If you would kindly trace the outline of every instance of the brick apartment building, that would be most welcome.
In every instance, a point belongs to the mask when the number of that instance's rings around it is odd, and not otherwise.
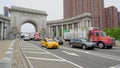
[[[91,13],[92,15],[92,26],[99,27],[100,27],[100,29],[106,28],[105,27],[104,23],[105,25],[105,13],[104,4],[104,0],[64,0],[64,19],[72,17],[85,13]]]
[[[100,27],[102,29],[106,28],[110,28],[119,27],[120,25],[120,12],[118,12],[117,8],[113,6],[107,7],[109,8],[104,8],[104,0],[64,0],[64,19],[72,17],[85,13],[91,13],[92,15],[92,26],[95,27],[93,26],[98,27]]]
[[[118,27],[119,26],[118,21],[118,11],[116,7],[112,6],[111,6],[107,8],[105,8],[105,11],[106,15],[105,13],[106,17],[106,26],[107,28],[111,28]]]
[[[118,12],[118,24],[120,28],[120,12]]]

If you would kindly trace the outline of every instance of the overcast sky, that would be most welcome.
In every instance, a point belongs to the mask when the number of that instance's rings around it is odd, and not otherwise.
[[[22,7],[35,9],[42,10],[47,12],[48,16],[47,20],[51,20],[62,19],[63,17],[63,0],[0,0],[0,13],[3,14],[3,7],[5,6],[9,6],[10,8],[11,5],[18,6]],[[104,0],[105,2],[105,7],[107,7],[113,5],[117,7],[120,12],[120,0]]]
[[[39,10],[46,11],[48,15],[47,18],[47,20],[52,20],[63,19],[63,0],[0,0],[0,14],[3,14],[3,7],[6,6],[10,7],[11,5],[16,6],[28,8],[35,9]],[[113,5],[118,8],[119,12],[120,10],[120,0],[104,0],[105,2],[105,7],[108,7]],[[29,26],[33,27],[29,24],[25,25],[23,25],[21,29],[22,29],[23,32],[29,31],[33,32],[31,31],[36,31],[33,29],[35,29],[34,27],[32,28],[27,29],[29,28],[25,29],[27,30],[23,29],[27,26]]]

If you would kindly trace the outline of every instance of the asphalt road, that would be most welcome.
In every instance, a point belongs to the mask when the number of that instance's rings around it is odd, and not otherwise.
[[[41,47],[38,41],[31,41],[27,42],[21,41],[20,44],[20,46],[28,61],[32,68],[120,68],[120,49],[119,47],[115,47],[112,49],[101,49],[95,48],[95,50],[83,50],[79,48],[70,48],[68,44],[61,45],[60,48],[56,49],[47,49],[43,47]]]

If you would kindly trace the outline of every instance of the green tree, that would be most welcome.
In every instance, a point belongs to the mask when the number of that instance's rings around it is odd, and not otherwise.
[[[103,30],[107,33],[106,34],[118,40],[120,40],[120,27],[118,28],[107,29]]]

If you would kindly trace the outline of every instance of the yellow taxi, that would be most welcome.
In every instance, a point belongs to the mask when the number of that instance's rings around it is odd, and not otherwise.
[[[42,47],[51,48],[58,48],[59,46],[58,42],[55,41],[51,38],[44,38],[46,39],[42,39],[40,43]]]

